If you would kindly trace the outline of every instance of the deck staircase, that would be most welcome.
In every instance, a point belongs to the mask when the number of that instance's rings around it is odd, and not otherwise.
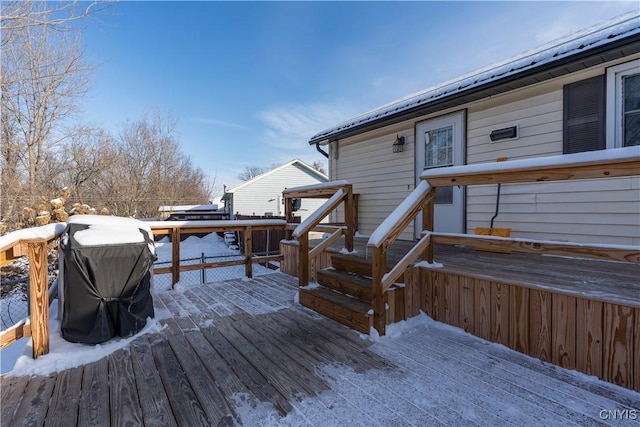
[[[372,307],[372,281],[371,277],[372,271],[371,261],[357,255],[333,253],[331,257],[331,267],[317,272],[317,281],[320,286],[309,286],[300,288],[300,303],[304,306],[362,333],[369,333],[373,322],[373,316],[370,311]]]

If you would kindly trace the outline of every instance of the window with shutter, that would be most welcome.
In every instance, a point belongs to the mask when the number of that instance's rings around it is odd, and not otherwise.
[[[601,75],[564,86],[563,103],[563,153],[567,154],[605,149],[605,127],[604,118],[605,96],[605,76]]]

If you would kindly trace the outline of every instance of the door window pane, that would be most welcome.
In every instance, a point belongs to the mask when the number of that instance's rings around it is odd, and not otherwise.
[[[453,165],[453,152],[452,148],[453,140],[453,127],[451,126],[436,129],[425,132],[425,169],[448,166]]]
[[[640,145],[640,74],[636,74],[623,77],[623,146],[631,146]]]
[[[425,132],[425,170],[435,168],[451,166],[454,164],[453,159],[453,126],[448,126],[441,128],[435,129]],[[436,204],[453,204],[453,187],[439,187],[436,191],[435,199],[434,200]]]

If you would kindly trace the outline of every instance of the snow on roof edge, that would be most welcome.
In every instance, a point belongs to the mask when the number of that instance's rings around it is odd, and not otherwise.
[[[634,10],[598,24],[586,28],[492,65],[480,69],[426,89],[413,93],[342,122],[311,137],[308,143],[313,144],[327,139],[334,134],[383,119],[408,110],[417,106],[426,106],[432,102],[439,101],[462,91],[497,81],[506,77],[535,69],[569,57],[574,54],[610,44],[615,42],[622,38],[640,34],[640,13]]]
[[[263,173],[234,187],[234,188],[227,190],[227,193],[233,193],[242,188],[265,177],[274,173],[288,166],[298,163],[310,171],[322,177],[326,180],[328,180],[328,176],[319,171],[315,169],[311,166],[301,160],[296,158],[287,163]]]

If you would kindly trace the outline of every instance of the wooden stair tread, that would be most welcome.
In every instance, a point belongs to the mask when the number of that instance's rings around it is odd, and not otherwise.
[[[331,265],[337,270],[356,274],[365,277],[372,277],[372,260],[363,257],[355,254],[331,253]],[[396,282],[400,283],[404,283],[404,274],[398,278]],[[387,265],[386,272],[390,272],[394,265]]]
[[[324,287],[329,288],[342,293],[348,295],[370,302],[372,299],[372,280],[367,278],[343,271],[330,269],[317,271],[317,282]]]
[[[372,273],[372,266],[371,261],[361,256],[353,254],[331,253],[331,265],[337,270],[350,272],[366,277],[371,277]]]
[[[371,308],[370,304],[361,300],[345,295],[323,287],[317,287],[315,288],[300,288],[299,297],[300,304],[313,310],[321,314],[360,332],[369,333],[372,320],[368,313]]]

